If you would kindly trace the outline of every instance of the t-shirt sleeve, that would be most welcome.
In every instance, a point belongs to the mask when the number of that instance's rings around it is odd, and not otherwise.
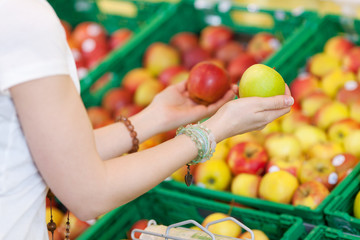
[[[0,91],[4,91],[17,84],[35,79],[53,75],[64,74],[70,75],[67,54],[67,45],[65,33],[57,16],[47,1],[31,0],[6,0],[0,4]]]

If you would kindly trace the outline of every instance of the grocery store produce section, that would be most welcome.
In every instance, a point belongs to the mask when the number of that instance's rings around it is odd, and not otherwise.
[[[133,1],[119,0],[105,1],[75,0],[69,1],[49,0],[62,21],[77,67],[81,85],[81,95],[94,129],[113,123],[119,115],[129,117],[139,112],[149,105],[157,93],[169,86],[187,80],[191,99],[203,105],[218,100],[230,86],[224,81],[205,86],[190,80],[201,70],[211,72],[220,79],[227,73],[233,84],[238,84],[247,69],[253,66],[269,67],[270,71],[278,72],[288,85],[295,102],[289,113],[267,125],[264,129],[235,136],[218,143],[211,159],[189,167],[194,178],[191,186],[187,186],[184,181],[188,166],[183,166],[152,190],[129,203],[91,221],[82,221],[72,214],[56,199],[47,202],[47,223],[50,218],[50,204],[53,220],[58,226],[53,236],[49,233],[50,239],[64,239],[66,221],[69,215],[71,228],[70,239],[166,239],[140,233],[145,229],[163,234],[168,226],[188,220],[195,220],[170,233],[189,239],[230,239],[223,236],[240,239],[273,240],[360,239],[360,133],[360,21],[347,15],[319,12],[310,4],[304,4],[304,8],[281,8],[262,4],[251,4],[240,1]],[[155,136],[140,144],[139,152],[174,138],[176,129]],[[210,223],[230,216],[239,222],[229,220],[205,226]]]

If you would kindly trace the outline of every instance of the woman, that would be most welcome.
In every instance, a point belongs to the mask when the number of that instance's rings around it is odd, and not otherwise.
[[[0,155],[0,239],[48,239],[45,221],[45,197],[49,186],[65,206],[82,220],[91,219],[130,201],[154,187],[176,170],[197,157],[199,153],[195,142],[187,134],[181,134],[166,142],[148,150],[120,156],[133,148],[133,140],[126,125],[122,121],[103,128],[93,131],[79,93],[79,84],[73,59],[67,45],[64,31],[54,11],[45,0],[0,0]],[[168,88],[158,95],[146,109],[129,119],[140,142],[156,134],[211,116],[204,124],[214,138],[210,141],[218,142],[231,136],[262,128],[268,123],[288,112],[294,100],[288,95],[265,98],[250,98],[233,100],[236,87],[231,90],[219,101],[209,106],[198,105],[190,100],[184,82]]]

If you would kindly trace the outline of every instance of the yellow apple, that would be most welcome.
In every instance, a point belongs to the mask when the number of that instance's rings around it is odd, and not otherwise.
[[[284,115],[284,116],[281,120],[281,128],[282,132],[288,133],[292,133],[298,128],[301,126],[306,125],[310,123],[310,119],[306,116],[299,110],[292,109],[288,114]]]
[[[229,151],[229,146],[228,148],[227,140],[224,140],[220,142],[216,145],[215,151],[212,156],[211,159],[220,159],[225,161]]]
[[[259,184],[261,180],[261,177],[257,175],[253,174],[243,173],[241,173],[234,177],[232,181],[231,186],[231,191],[233,194],[247,197],[251,197],[255,198],[258,196],[258,192]]]
[[[351,72],[346,72],[340,68],[338,68],[329,74],[323,77],[321,81],[321,88],[326,94],[332,98],[334,98],[339,89],[344,86],[344,84],[348,81],[357,79],[356,78],[356,76]]]
[[[263,199],[279,203],[283,203],[287,204],[291,202],[292,197],[299,184],[297,178],[288,172],[281,170],[279,171],[271,172],[264,175],[260,183],[259,192],[259,196]]]
[[[344,141],[344,145],[345,151],[354,155],[357,157],[360,157],[360,130],[355,130],[349,134],[345,139]]]
[[[319,143],[327,141],[327,136],[324,130],[318,127],[310,125],[303,125],[296,129],[297,130],[293,133],[299,141],[302,148],[305,153],[313,144]]]
[[[360,128],[360,125],[354,120],[350,118],[348,118],[336,122],[331,125],[328,130],[328,135],[330,140],[332,141],[340,144],[343,145],[345,137],[347,136],[353,131]]]
[[[271,158],[267,165],[266,170],[266,172],[273,172],[281,170],[287,171],[296,177],[298,177],[300,170],[302,164],[305,159],[306,158],[302,155],[294,157],[296,156],[291,157],[287,156],[275,157]]]
[[[360,123],[360,100],[359,100],[357,101],[356,101],[352,103],[351,102],[350,109],[350,117],[359,123]]]
[[[212,159],[202,163],[197,166],[194,174],[195,182],[198,186],[204,187],[208,189],[217,190],[226,190],[230,184],[232,176],[229,166],[224,161],[216,159]]]
[[[208,229],[211,233],[235,238],[236,237],[238,237],[242,230],[240,226],[236,223],[230,220],[228,220],[222,222],[210,225]],[[217,212],[216,212],[209,215],[203,220],[202,224],[205,228],[207,224],[211,222],[229,217],[229,215],[223,213]]]
[[[254,240],[269,240],[269,239],[265,233],[261,230],[255,229],[252,230],[254,234]],[[251,235],[250,232],[245,232],[239,236],[241,237],[239,238],[244,239],[251,239]]]
[[[275,133],[271,135],[265,140],[265,147],[270,157],[283,156],[298,156],[302,154],[302,151],[299,140],[292,134],[288,133]]]
[[[256,142],[262,144],[264,140],[264,134],[260,131],[252,131],[242,134],[238,135],[228,138],[227,143],[229,148],[233,147],[235,145],[242,142],[247,142],[251,141]]]
[[[303,99],[302,100],[300,104],[301,106],[302,112],[305,116],[312,117],[313,117],[318,110],[324,105],[332,101],[330,97],[326,95],[323,91],[316,91],[314,92],[313,92],[308,95]]]
[[[335,69],[339,68],[341,63],[338,59],[328,55],[324,53],[319,53],[312,56],[309,62],[309,71],[316,76],[321,77],[331,72]]]
[[[354,202],[353,213],[354,211],[354,217],[360,219],[360,190],[356,195]]]
[[[316,126],[321,127],[319,128],[327,129],[332,124],[338,121],[345,119],[349,117],[349,110],[347,106],[346,105],[335,100],[329,103],[325,104],[322,108],[317,111],[313,119]]]
[[[330,190],[337,184],[338,180],[338,175],[337,175],[335,167],[332,165],[331,160],[320,159],[312,158],[304,162],[300,170],[300,174],[299,179],[301,183],[303,183],[314,180],[321,182],[323,184]]]
[[[353,43],[349,40],[343,36],[335,36],[326,41],[324,48],[324,52],[327,54],[340,60],[343,60],[346,54],[354,47],[354,43]]]
[[[164,89],[164,85],[155,79],[151,79],[144,82],[139,85],[135,92],[134,98],[134,102],[138,105],[142,107],[149,105],[155,96]]]
[[[311,158],[323,159],[327,160],[331,160],[336,155],[344,152],[344,150],[341,144],[333,142],[319,142],[310,147],[308,152],[308,156]]]

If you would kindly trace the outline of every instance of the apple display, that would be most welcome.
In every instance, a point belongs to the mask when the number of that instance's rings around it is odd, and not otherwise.
[[[194,48],[198,46],[198,39],[197,35],[191,32],[180,32],[176,34],[170,39],[170,44],[181,52],[185,52]]]
[[[234,34],[233,30],[225,26],[219,25],[221,26],[208,26],[202,29],[200,35],[199,43],[203,48],[212,52],[216,51],[217,49],[233,39]]]
[[[314,180],[320,182],[330,190],[337,184],[338,180],[338,176],[335,170],[335,167],[332,165],[331,160],[319,159],[312,158],[304,162],[300,170],[300,174],[299,178],[301,183],[303,183]]]
[[[294,133],[295,137],[299,140],[301,147],[305,153],[306,152],[308,151],[310,147],[317,143],[327,142],[327,136],[326,132],[322,129],[318,127],[311,125],[303,125],[296,129]]]
[[[247,51],[251,54],[256,58],[258,62],[261,62],[267,58],[281,47],[281,43],[280,42],[275,36],[270,33],[265,32],[261,32],[254,35],[249,42],[247,46]]]
[[[341,144],[334,142],[328,141],[326,142],[320,142],[315,144],[310,147],[307,153],[308,157],[310,158],[314,158],[321,159],[330,160],[336,155],[344,152],[344,150]]]
[[[348,107],[344,104],[337,101],[333,101],[326,104],[316,112],[313,118],[314,122],[315,125],[323,129],[327,129],[334,123],[341,120],[348,118],[350,116]]]
[[[281,119],[280,123],[281,127],[281,131],[285,133],[292,133],[295,131],[301,126],[310,124],[310,118],[304,115],[301,110],[297,110],[294,108],[292,108],[289,113],[282,116]]]
[[[354,43],[350,41],[350,40],[343,36],[337,36],[330,38],[325,44],[324,48],[324,52],[330,56],[334,57],[340,60],[343,60],[346,54],[354,47]]]
[[[355,166],[359,163],[359,159],[355,156],[349,153],[343,153],[334,156],[331,161],[332,165],[334,166],[336,171],[338,175],[338,183],[342,181],[346,176],[350,174]]]
[[[334,98],[339,90],[343,87],[345,83],[349,81],[353,81],[356,79],[355,75],[351,72],[347,72],[339,68],[334,70],[330,73],[326,75],[322,78],[320,82],[321,84],[320,86],[324,93],[326,94],[332,98]]]
[[[133,32],[129,29],[125,28],[122,28],[115,31],[110,35],[109,44],[110,49],[113,50],[119,48],[120,48],[133,36]]]
[[[240,226],[236,223],[230,220],[229,220],[221,222],[217,223],[216,223],[209,226],[208,229],[211,233],[219,235],[231,237],[235,238],[239,236],[242,230]],[[202,223],[202,226],[206,227],[207,224],[214,221],[223,219],[229,217],[229,215],[223,213],[217,212],[209,214],[207,217],[206,216]]]
[[[305,73],[301,74],[290,83],[290,86],[291,94],[295,101],[300,102],[305,96],[314,91],[320,87],[319,79],[313,75],[312,75],[308,73]]]
[[[134,94],[137,88],[144,82],[151,79],[154,79],[150,71],[144,68],[134,68],[125,74],[122,81],[122,86],[133,94]]]
[[[268,161],[268,155],[264,147],[258,143],[252,142],[243,142],[235,145],[231,148],[229,152],[226,160],[233,174],[236,175],[240,173],[247,173],[260,175],[264,172],[266,165]]]
[[[167,44],[159,42],[155,42],[148,47],[144,55],[143,63],[144,67],[150,71],[153,75],[157,76],[163,71],[167,68],[171,66],[176,66],[180,64],[180,55],[177,50],[173,47]]]
[[[355,102],[360,100],[360,86],[358,82],[353,80],[349,81],[347,81],[342,88],[338,91],[336,95],[336,99],[340,102],[341,102],[349,106],[354,102]]]
[[[166,69],[162,72],[160,74],[158,78],[161,83],[165,86],[167,86],[171,84],[171,82],[172,78],[178,74],[183,72],[187,72],[186,68],[180,65],[178,66],[172,66]]]
[[[310,73],[318,77],[322,77],[330,73],[341,66],[341,61],[336,58],[324,53],[317,53],[311,57],[308,63],[308,68]]]
[[[240,80],[245,71],[251,66],[258,63],[257,60],[250,54],[245,52],[240,54],[229,62],[227,67],[227,71],[228,71],[230,76],[233,83],[238,83]]]
[[[293,157],[300,156],[302,153],[302,149],[299,141],[295,136],[295,135],[287,133],[277,133],[267,137],[265,141],[265,147],[270,157],[270,158],[275,157]]]
[[[222,68],[210,62],[201,62],[191,69],[187,83],[187,88],[191,99],[198,103],[206,105],[213,103],[221,99],[230,88],[230,79],[225,69]]]
[[[360,65],[360,47],[356,46],[357,47],[353,47],[345,56],[343,62],[344,69],[350,71],[354,73],[357,73],[359,69]]]
[[[354,120],[350,118],[346,118],[346,119],[341,120],[333,123],[328,129],[328,135],[330,140],[334,142],[339,143],[343,145],[345,137],[349,135],[349,133],[355,130],[360,128],[360,124]]]
[[[302,206],[306,206],[312,209],[316,209],[321,203],[329,194],[329,190],[320,182],[313,180],[301,184],[296,190],[293,196],[292,200],[292,204],[295,206],[302,205]]]
[[[322,91],[316,91],[307,95],[307,97],[303,99],[302,100],[300,104],[301,106],[301,110],[304,115],[309,117],[313,117],[318,110],[323,106],[328,103],[332,101],[332,99]]]
[[[114,88],[109,90],[104,96],[102,100],[102,106],[108,111],[112,114],[118,109],[132,103],[133,101],[133,95],[128,91],[124,88]]]
[[[274,202],[287,204],[291,202],[294,193],[299,185],[297,178],[288,172],[281,170],[279,171],[271,172],[264,175],[260,183],[259,194],[260,198],[270,201]]]
[[[360,130],[358,129],[353,131],[349,134],[349,135],[345,137],[344,142],[344,147],[346,152],[355,155],[356,157],[360,157]]]
[[[236,195],[255,198],[259,195],[258,194],[259,185],[262,177],[254,174],[243,173],[239,173],[241,174],[236,175],[232,181],[231,184],[231,192]]]
[[[137,88],[135,92],[134,99],[135,104],[136,104],[142,107],[145,107],[150,104],[154,97],[164,89],[164,85],[160,82],[158,80],[152,79],[144,82]]]
[[[296,177],[298,177],[302,163],[304,162],[305,158],[303,155],[299,155],[301,156],[293,157],[284,156],[280,157],[275,157],[271,158],[266,167],[266,172],[273,172],[281,170],[286,171],[290,173]]]
[[[261,230],[257,229],[252,229],[252,231],[254,234],[254,239],[257,240],[269,240],[269,239],[265,233]],[[250,232],[245,232],[240,235],[240,238],[245,240],[246,239],[251,239],[251,236]]]
[[[239,97],[253,97],[255,96],[260,97],[268,97],[278,95],[283,95],[285,92],[285,83],[281,75],[274,69],[267,66],[263,64],[255,64],[248,68],[244,73],[240,81],[239,86]]]
[[[190,70],[196,65],[201,62],[206,61],[211,59],[211,55],[208,51],[203,48],[199,46],[198,46],[196,47],[195,47],[182,53],[182,63],[185,68],[189,70]]]
[[[240,54],[244,52],[244,48],[242,44],[236,41],[231,41],[222,46],[216,51],[215,56],[218,59],[226,63],[229,63],[232,59],[236,58]]]
[[[216,190],[226,190],[229,186],[232,178],[231,171],[228,165],[224,161],[216,159],[212,159],[200,164],[196,168],[194,175],[194,178],[196,185],[209,189]]]

